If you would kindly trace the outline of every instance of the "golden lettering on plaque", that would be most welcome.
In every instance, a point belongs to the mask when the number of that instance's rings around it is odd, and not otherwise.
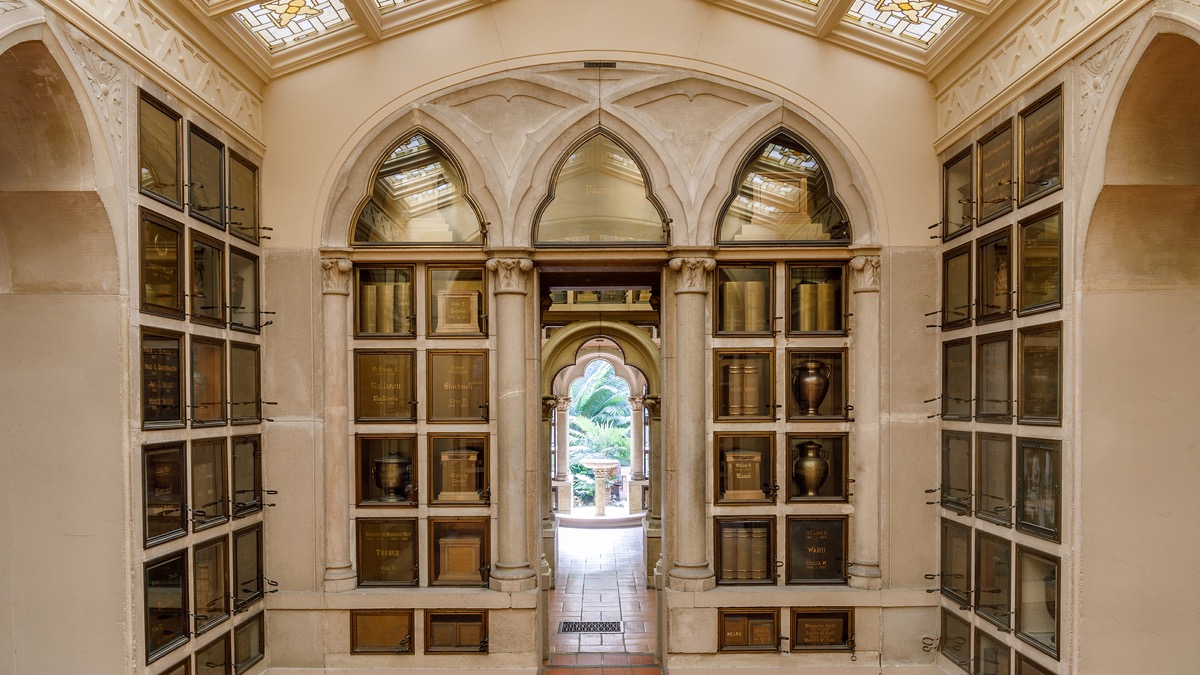
[[[762,456],[759,452],[736,450],[724,451],[725,472],[724,499],[729,500],[761,500],[765,498],[761,473]]]
[[[471,290],[439,290],[437,294],[437,318],[432,333],[437,334],[444,334],[475,333],[480,332],[479,318],[480,298],[480,292]]]

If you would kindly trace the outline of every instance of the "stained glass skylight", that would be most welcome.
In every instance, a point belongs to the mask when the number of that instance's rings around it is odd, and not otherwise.
[[[856,0],[846,14],[848,18],[876,31],[902,39],[925,45],[929,44],[939,35],[959,16],[960,12],[949,7],[926,0]]]
[[[353,23],[341,0],[279,0],[275,2],[258,4],[239,10],[235,14],[240,23],[253,33],[270,51],[274,52],[329,32],[335,29]]]
[[[420,0],[375,0],[376,4],[381,12],[387,12],[401,7],[413,5]]]

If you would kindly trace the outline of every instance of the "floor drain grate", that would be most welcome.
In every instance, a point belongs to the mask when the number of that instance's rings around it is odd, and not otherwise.
[[[564,621],[560,623],[560,633],[623,633],[622,622],[618,621]]]

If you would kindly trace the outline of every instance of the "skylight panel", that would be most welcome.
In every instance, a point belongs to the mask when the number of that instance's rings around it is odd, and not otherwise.
[[[375,0],[377,6],[381,12],[385,13],[389,11],[414,4],[420,0]]]
[[[924,45],[928,45],[939,35],[961,14],[958,10],[926,0],[855,0],[847,14],[847,18],[878,32]]]
[[[234,13],[240,23],[254,34],[269,51],[275,52],[327,33],[335,29],[353,23],[341,0],[280,0],[251,6]]]

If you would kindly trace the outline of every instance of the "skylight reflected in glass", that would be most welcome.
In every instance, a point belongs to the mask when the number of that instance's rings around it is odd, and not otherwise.
[[[254,34],[270,51],[274,52],[329,32],[339,27],[353,23],[341,0],[280,0],[276,2],[253,5],[234,13],[240,23]]]
[[[855,0],[846,17],[878,32],[924,45],[928,45],[938,36],[960,15],[959,11],[946,6],[925,0]]]

